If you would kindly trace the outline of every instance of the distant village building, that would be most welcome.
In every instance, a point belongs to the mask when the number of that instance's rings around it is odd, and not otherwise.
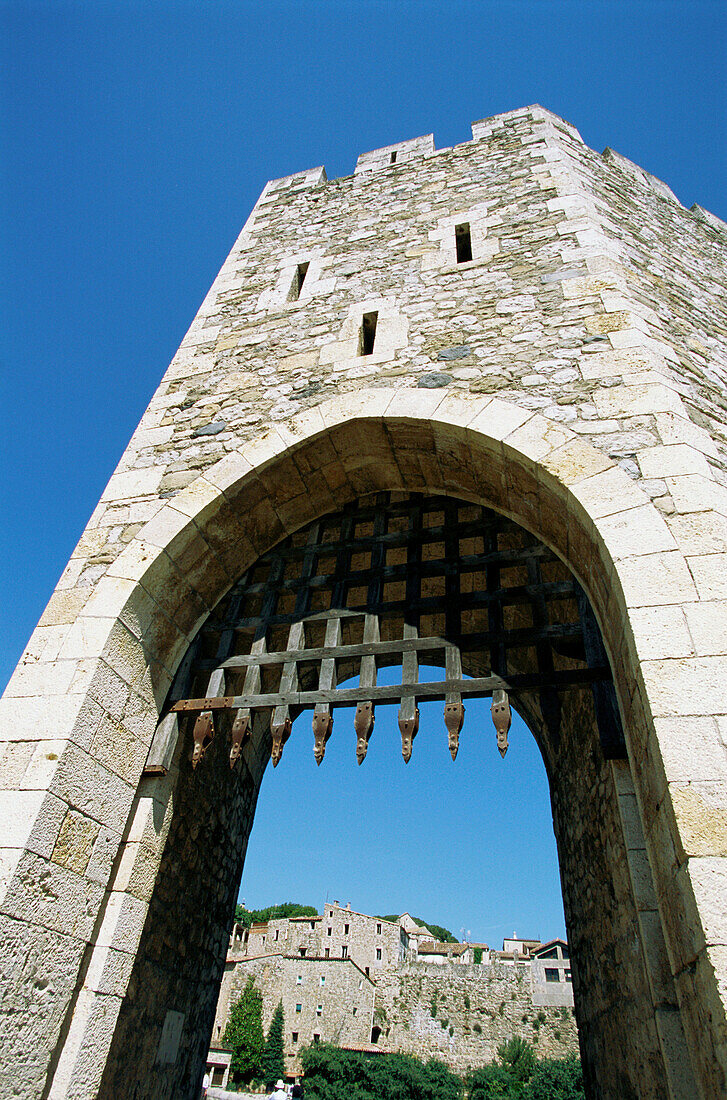
[[[541,1056],[562,1056],[578,1048],[568,947],[564,940],[505,939],[502,951],[491,950],[486,943],[438,943],[430,930],[404,912],[396,922],[358,912],[335,902],[325,904],[322,916],[282,918],[245,927],[234,924],[217,1007],[208,1064],[215,1085],[228,1083],[230,1055],[221,1044],[231,1009],[251,975],[263,998],[263,1025],[267,1032],[276,1004],[283,1002],[286,1075],[290,1081],[301,1073],[299,1051],[314,1042],[332,1042],[343,1048],[371,1053],[398,1052],[439,1058],[459,1073],[492,1060],[501,1041],[517,1034],[535,1044]]]

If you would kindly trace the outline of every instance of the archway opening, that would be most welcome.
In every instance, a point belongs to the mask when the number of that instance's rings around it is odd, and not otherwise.
[[[660,1077],[658,1041],[643,1008],[649,999],[647,966],[639,946],[638,915],[632,887],[622,802],[634,796],[609,666],[589,602],[564,562],[523,527],[481,506],[452,498],[388,492],[360,500],[305,527],[262,556],[229,592],[205,623],[180,666],[149,759],[149,779],[174,758],[180,767],[166,845],[141,942],[99,1095],[111,1095],[126,1072],[132,1047],[155,1081],[153,1094],[159,1098],[189,1084],[209,1038],[232,912],[260,784],[268,759],[279,760],[296,714],[308,704],[317,708],[317,749],[324,750],[331,709],[339,701],[357,703],[358,754],[366,756],[371,713],[378,701],[398,702],[403,755],[411,754],[419,698],[434,698],[456,709],[469,694],[497,694],[504,707],[512,694],[539,746],[549,779],[586,1076],[597,1096],[599,1067],[606,1065],[622,1096],[636,1095],[634,1081]],[[185,1056],[163,1070],[149,1040],[145,1051],[139,1035],[157,1033],[173,1010],[188,1035]],[[428,655],[446,670],[444,679],[427,686],[418,676]],[[377,683],[377,669],[402,662],[402,682],[394,687]],[[448,721],[450,753],[456,757],[459,728]],[[357,691],[335,686],[354,672],[360,677]],[[193,929],[181,940],[177,929]]]

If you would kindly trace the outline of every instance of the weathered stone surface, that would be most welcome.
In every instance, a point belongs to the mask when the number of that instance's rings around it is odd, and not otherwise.
[[[450,384],[453,379],[451,375],[441,372],[430,372],[419,377],[417,384],[417,388],[431,389],[435,389],[444,387]]]
[[[192,433],[192,438],[196,438],[202,436],[214,436],[224,431],[227,427],[227,423],[224,421],[217,421],[197,427]]]
[[[472,354],[471,348],[466,345],[460,345],[441,349],[438,353],[438,360],[451,361],[467,357]]]

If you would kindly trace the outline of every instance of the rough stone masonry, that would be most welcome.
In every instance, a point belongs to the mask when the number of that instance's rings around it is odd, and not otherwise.
[[[260,555],[312,521],[377,490],[442,494],[499,510],[553,549],[588,594],[611,665],[628,752],[623,760],[604,760],[585,694],[567,704],[559,746],[533,722],[548,765],[573,967],[577,1019],[589,1097],[709,1099],[724,1095],[727,1058],[727,470],[725,465],[727,225],[697,206],[686,211],[666,186],[616,153],[590,151],[572,126],[537,106],[474,123],[471,141],[436,151],[430,135],[364,154],[350,177],[328,181],[322,167],[268,183],[131,439],[2,698],[2,872],[0,879],[3,1097],[194,1097],[201,1078],[237,886],[271,738],[261,715],[234,771],[218,737],[202,769],[191,769],[191,726],[183,721],[166,775],[142,774],[173,677],[213,608]]]

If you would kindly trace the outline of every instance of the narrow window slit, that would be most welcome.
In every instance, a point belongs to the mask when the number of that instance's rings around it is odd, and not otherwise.
[[[374,347],[378,316],[378,312],[363,314],[362,324],[360,334],[360,355],[372,355]]]
[[[305,262],[297,265],[294,275],[289,296],[289,301],[294,301],[299,299],[303,285],[309,266],[309,262]]]
[[[397,159],[397,151],[393,151],[390,155],[390,164],[392,164],[396,163]]]
[[[455,236],[457,263],[464,263],[472,260],[472,252],[470,226],[469,223],[463,223],[455,226]]]

